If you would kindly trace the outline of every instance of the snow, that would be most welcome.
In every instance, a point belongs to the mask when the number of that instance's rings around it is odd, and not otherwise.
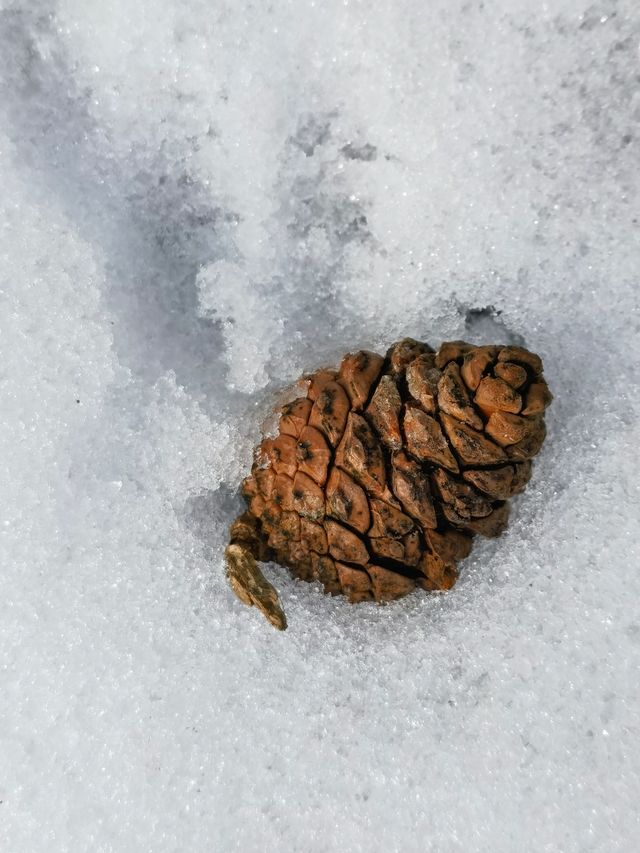
[[[0,848],[9,851],[411,851],[636,851],[639,831],[640,478],[638,146],[640,142],[639,21],[633,0],[479,3],[466,0],[262,3],[159,0],[0,0],[0,344],[2,521],[0,555]],[[505,536],[477,544],[454,591],[440,597],[417,593],[391,606],[349,605],[267,566],[281,594],[290,629],[282,635],[236,600],[224,581],[221,557],[228,525],[241,506],[237,488],[273,399],[300,374],[361,346],[380,350],[405,334],[437,343],[452,338],[519,342],[540,353],[554,396],[547,441]]]

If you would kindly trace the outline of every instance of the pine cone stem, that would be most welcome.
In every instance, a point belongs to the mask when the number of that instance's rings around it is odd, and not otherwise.
[[[287,626],[286,618],[281,607],[277,591],[265,578],[258,565],[249,545],[237,542],[228,545],[225,551],[225,556],[228,580],[231,587],[241,601],[249,606],[256,606],[273,626],[279,630],[285,630]]]

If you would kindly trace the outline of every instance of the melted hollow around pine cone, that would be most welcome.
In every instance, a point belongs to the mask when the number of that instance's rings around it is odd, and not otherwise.
[[[540,357],[518,346],[473,346],[461,341],[445,342],[436,353],[427,345],[407,338],[391,347],[385,357],[363,351],[346,355],[337,371],[323,369],[304,378],[304,394],[281,408],[277,437],[264,439],[257,449],[252,472],[242,486],[249,508],[234,529],[247,530],[242,543],[258,559],[274,559],[302,579],[320,581],[328,594],[345,594],[351,602],[392,600],[408,593],[417,586],[429,590],[449,589],[456,582],[458,561],[468,555],[473,535],[498,536],[507,525],[509,498],[523,490],[531,474],[531,458],[539,452],[545,436],[544,413],[552,398],[544,379]]]

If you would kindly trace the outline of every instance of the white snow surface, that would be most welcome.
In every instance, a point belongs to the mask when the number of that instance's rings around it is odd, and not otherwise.
[[[4,851],[300,851],[636,853],[640,836],[640,465],[640,16],[636,0],[532,2],[528,0],[352,0],[247,2],[243,0],[0,0],[0,484],[0,848]],[[270,566],[290,623],[283,634],[234,598],[223,577],[222,553],[229,524],[241,506],[238,488],[272,400],[295,377],[359,347],[381,350],[405,334],[438,343],[445,338],[522,343],[541,354],[553,393],[548,438],[526,493],[515,502],[509,531],[496,541],[478,541],[453,592],[439,596],[419,592],[390,606],[351,605]]]

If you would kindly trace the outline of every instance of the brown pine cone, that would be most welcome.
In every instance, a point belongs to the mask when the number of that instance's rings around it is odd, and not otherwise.
[[[345,594],[351,602],[398,599],[418,586],[428,590],[450,589],[457,579],[457,562],[469,554],[474,533],[497,537],[505,528],[509,510],[508,498],[522,491],[531,474],[531,458],[539,452],[545,436],[544,411],[553,398],[543,377],[541,358],[517,346],[473,346],[461,341],[445,342],[436,353],[425,344],[407,338],[392,346],[385,357],[362,351],[345,356],[338,371],[322,370],[304,378],[304,394],[281,408],[277,437],[264,439],[256,451],[252,472],[242,486],[249,508],[231,527],[231,542],[226,555],[230,583],[244,603],[257,605],[277,628],[287,627],[275,590],[264,578],[254,560],[275,560],[301,579],[320,581],[329,594]]]

